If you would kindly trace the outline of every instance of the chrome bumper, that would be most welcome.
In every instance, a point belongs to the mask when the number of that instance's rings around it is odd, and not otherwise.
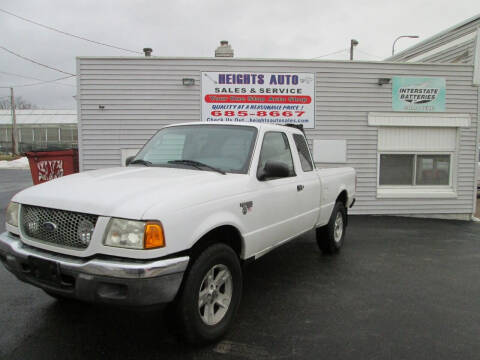
[[[75,258],[42,250],[23,244],[20,239],[7,233],[2,233],[0,237],[0,259],[4,264],[6,268],[20,279],[50,292],[65,296],[93,302],[103,302],[130,305],[150,305],[172,301],[177,293],[189,261],[189,256],[160,260],[137,261],[129,259],[102,259],[98,258],[88,259]],[[31,258],[53,264],[58,270],[57,281],[47,281],[38,278],[35,270],[31,265]]]

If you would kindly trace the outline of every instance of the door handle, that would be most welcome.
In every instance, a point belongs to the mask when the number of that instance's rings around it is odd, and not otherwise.
[[[297,191],[302,191],[304,189],[304,185],[297,185]]]

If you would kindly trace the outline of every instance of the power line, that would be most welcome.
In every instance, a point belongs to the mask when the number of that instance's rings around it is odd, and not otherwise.
[[[141,52],[128,49],[104,43],[86,38],[63,31],[47,25],[42,24],[37,22],[23,17],[10,12],[0,8],[0,12],[7,14],[22,20],[36,25],[47,29],[53,31],[60,33],[64,35],[73,37],[82,40],[90,42],[95,44],[112,48],[119,50],[126,51],[131,53],[142,54]]]
[[[49,82],[53,82],[58,81],[62,79],[70,78],[73,76],[72,75],[65,77],[57,79],[51,80],[46,80],[28,76],[18,74],[2,71],[0,71],[0,74],[4,74],[10,76],[14,76],[27,79],[40,81],[42,83]],[[57,84],[60,85],[76,87],[74,85],[62,83]],[[24,85],[13,85],[13,87],[22,86],[26,86],[30,84],[26,84]]]
[[[0,49],[2,49],[7,52],[18,57],[36,64],[43,67],[60,72],[61,73],[68,75],[75,76],[75,74],[70,73],[44,64],[38,62],[34,60],[21,55],[14,52],[8,49],[3,46],[0,46]]]
[[[319,56],[313,58],[311,59],[316,59],[325,57],[339,53],[340,53],[350,50],[348,49],[341,49],[343,50],[339,50],[334,52]]]
[[[377,55],[372,54],[364,51],[360,49],[357,49],[355,50],[366,55],[377,58],[381,59],[384,58]]]
[[[40,81],[44,81],[45,80],[33,77],[22,75],[14,73],[7,72],[3,71],[0,71],[0,73],[6,75],[10,76],[14,76],[23,78],[27,79]]]
[[[69,76],[63,77],[52,80],[38,82],[36,83],[24,84],[11,86],[15,88],[22,87],[27,87],[32,86],[45,84],[52,83],[66,79],[70,78],[75,76],[76,75],[71,75]],[[62,83],[56,85],[64,85],[68,86],[75,87],[74,85],[66,84],[60,84]]]
[[[14,88],[23,87],[27,87],[32,86],[45,84],[52,83],[66,79],[76,76],[74,75],[69,75],[71,76],[67,76],[51,80],[37,82],[37,83],[24,84],[7,86],[0,86],[0,88],[8,88],[12,87]],[[63,85],[68,86],[75,87],[74,85],[60,83],[55,85]]]

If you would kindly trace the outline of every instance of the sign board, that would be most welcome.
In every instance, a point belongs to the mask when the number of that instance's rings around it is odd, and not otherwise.
[[[393,77],[392,86],[392,107],[393,111],[429,112],[445,112],[445,102],[446,86],[444,78],[410,77]]]
[[[202,121],[209,122],[250,122],[280,124],[301,124],[306,128],[315,128],[314,112],[315,108],[315,77],[313,73],[259,73],[237,72],[202,72]]]

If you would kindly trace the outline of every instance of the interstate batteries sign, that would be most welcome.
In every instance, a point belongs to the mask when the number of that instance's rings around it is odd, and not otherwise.
[[[445,99],[446,87],[444,78],[410,77],[393,77],[392,88],[392,110],[397,111],[428,112],[445,112]]]
[[[313,73],[259,73],[237,72],[202,72],[202,120],[208,122],[250,122],[280,124],[301,124],[306,128],[315,128],[314,116],[315,103],[314,99],[315,78]]]

